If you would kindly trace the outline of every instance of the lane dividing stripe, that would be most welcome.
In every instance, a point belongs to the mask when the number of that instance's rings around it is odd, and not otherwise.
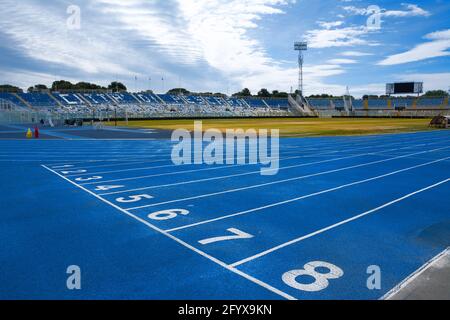
[[[323,233],[341,226],[359,219],[393,205],[416,195],[437,187],[446,183],[450,181],[450,178],[448,178],[439,182],[429,186],[406,195],[402,197],[389,202],[370,210],[340,222],[321,229],[306,235],[282,244],[247,258],[240,260],[230,265],[236,267],[254,260],[294,244],[298,243],[307,239]]]
[[[49,168],[44,165],[41,165],[42,167],[58,176],[78,188],[86,192],[94,197],[118,210],[122,213],[132,218],[159,233],[175,241],[186,248],[196,253],[230,271],[272,292],[286,299],[291,300],[297,300],[296,298],[252,276],[237,269],[214,257],[198,249],[178,238],[164,231],[144,220],[122,208],[105,199],[80,185],[79,185],[72,181],[55,171]]]
[[[358,168],[365,167],[376,164],[383,163],[400,159],[413,155],[428,153],[450,148],[450,147],[444,147],[442,148],[434,149],[401,156],[370,162],[342,168],[325,171],[320,172],[303,176],[295,177],[287,179],[279,180],[274,181],[250,186],[227,190],[211,193],[195,196],[170,200],[152,204],[135,207],[131,208],[127,208],[127,210],[134,210],[157,206],[165,204],[174,203],[203,198],[230,193],[233,193],[242,191],[252,189],[278,184],[310,178],[329,174],[353,169]]]
[[[447,161],[450,157],[447,157],[411,167],[406,168],[402,169],[378,176],[357,181],[339,186],[316,192],[295,198],[283,201],[270,204],[265,206],[259,207],[236,213],[227,215],[212,219],[206,220],[175,228],[168,230],[164,230],[167,232],[172,232],[189,228],[222,220],[255,212],[290,203],[296,202],[305,199],[328,193],[336,191],[357,185],[377,180],[400,173],[408,171],[440,162]]]

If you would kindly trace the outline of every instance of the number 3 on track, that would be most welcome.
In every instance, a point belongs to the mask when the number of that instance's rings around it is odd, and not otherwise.
[[[86,182],[90,181],[103,179],[103,177],[101,176],[92,176],[94,177],[81,178],[83,177],[76,178],[75,181],[80,182]]]
[[[329,285],[329,280],[333,279],[337,279],[343,276],[344,274],[343,270],[336,266],[327,262],[317,261],[306,263],[304,269],[294,270],[290,271],[283,274],[282,279],[284,283],[293,288],[303,291],[313,292],[317,292],[326,289]],[[308,276],[313,277],[315,281],[309,284],[304,284],[297,281],[297,278],[301,276]],[[324,268],[329,271],[326,273],[320,273],[316,270],[319,268]]]

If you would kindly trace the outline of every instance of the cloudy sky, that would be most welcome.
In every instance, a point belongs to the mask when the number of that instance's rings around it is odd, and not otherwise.
[[[310,46],[305,58],[305,94],[326,93],[343,94],[348,86],[351,93],[356,96],[368,93],[383,94],[386,82],[405,80],[425,81],[425,89],[450,89],[450,0],[415,1],[410,3],[379,0],[368,1],[364,0],[71,0],[0,0],[0,83],[8,83],[25,88],[36,83],[50,84],[55,79],[96,82],[104,85],[113,80],[123,81],[132,91],[151,88],[158,92],[180,86],[196,91],[208,91],[233,93],[245,87],[255,91],[261,88],[289,91],[297,83],[297,58],[292,46],[295,40],[307,40]]]

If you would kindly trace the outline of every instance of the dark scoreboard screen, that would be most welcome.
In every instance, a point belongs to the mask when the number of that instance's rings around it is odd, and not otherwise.
[[[396,94],[400,94],[415,93],[415,83],[413,82],[409,83],[395,83],[394,86],[394,93]]]
[[[419,82],[404,82],[400,83],[395,83],[387,84],[386,89],[386,93],[389,94],[419,94],[423,92],[423,83]]]

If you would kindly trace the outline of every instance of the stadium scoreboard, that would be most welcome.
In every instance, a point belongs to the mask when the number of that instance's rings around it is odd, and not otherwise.
[[[386,93],[387,95],[396,94],[419,94],[423,93],[423,83],[421,82],[403,82],[399,83],[390,83],[386,85]]]

